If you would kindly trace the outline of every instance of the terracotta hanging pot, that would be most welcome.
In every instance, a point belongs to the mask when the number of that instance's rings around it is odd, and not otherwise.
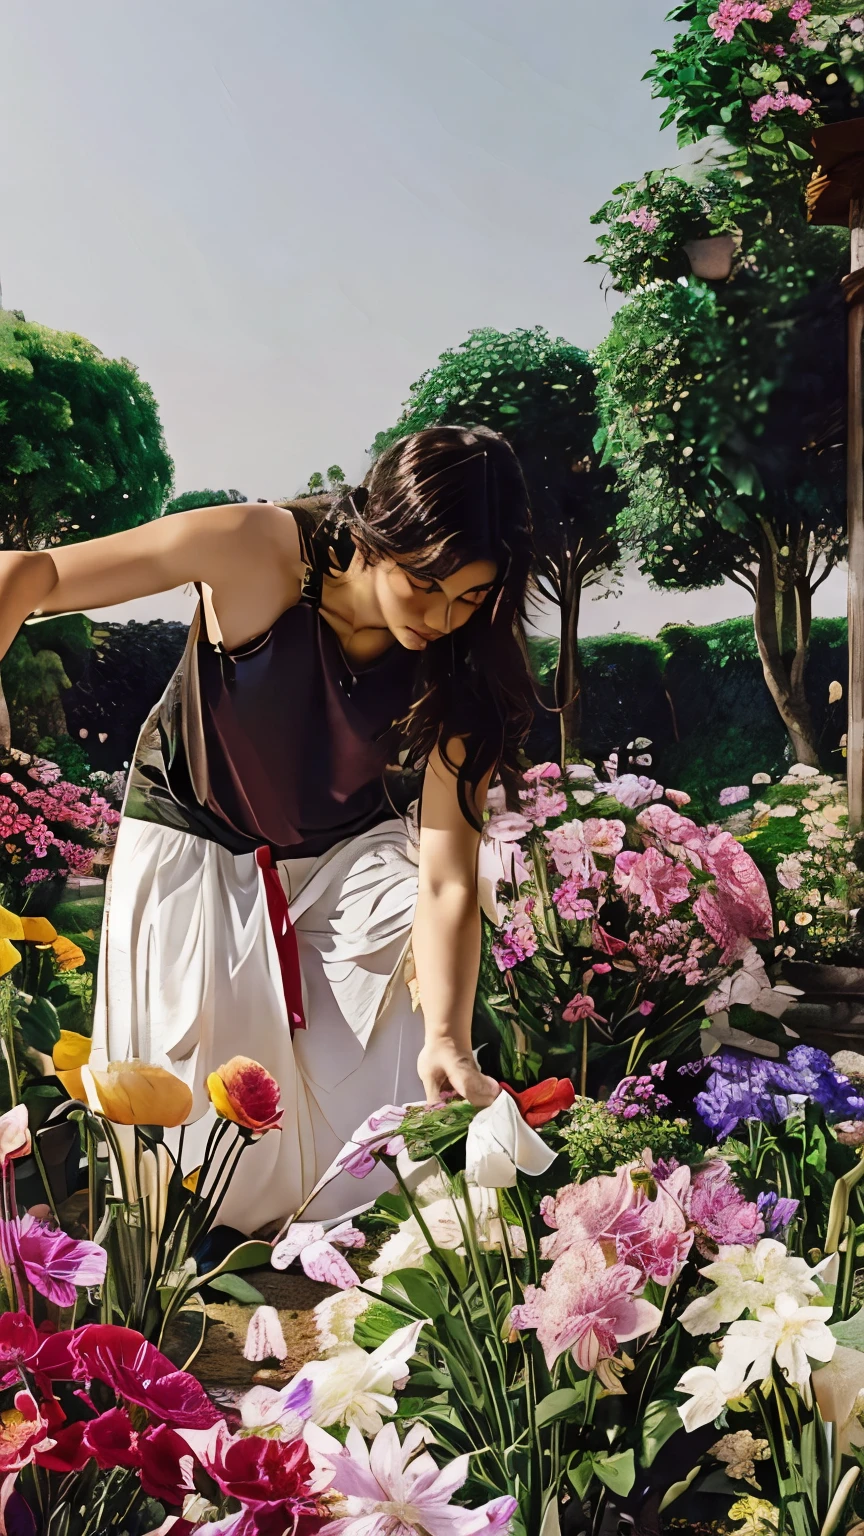
[[[684,249],[689,261],[694,276],[707,280],[723,281],[730,275],[737,242],[736,235],[732,232],[711,237],[685,242]]]

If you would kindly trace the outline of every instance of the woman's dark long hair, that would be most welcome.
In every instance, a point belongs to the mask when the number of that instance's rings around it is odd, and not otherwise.
[[[457,780],[460,807],[471,824],[479,826],[475,789],[489,770],[497,770],[510,799],[515,790],[520,747],[530,727],[534,702],[523,629],[532,553],[531,524],[527,490],[516,455],[503,437],[484,427],[441,427],[427,429],[394,442],[377,460],[362,487],[333,496],[290,502],[307,545],[310,531],[319,549],[324,539],[332,567],[344,562],[334,554],[350,537],[367,563],[389,558],[414,575],[442,581],[470,562],[485,560],[497,566],[494,585],[469,621],[418,654],[418,686],[415,701],[402,726],[402,761],[407,771],[420,771],[436,747]],[[457,765],[450,753],[457,738],[465,745],[465,760]]]

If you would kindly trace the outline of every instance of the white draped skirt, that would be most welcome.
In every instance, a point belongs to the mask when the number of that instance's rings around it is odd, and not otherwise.
[[[123,818],[108,880],[100,955],[92,1064],[136,1058],[166,1066],[187,1083],[194,1097],[183,1162],[188,1170],[198,1164],[213,1118],[205,1086],[207,1075],[235,1055],[251,1056],[279,1081],[285,1124],[246,1150],[218,1219],[247,1234],[285,1219],[306,1199],[360,1122],[380,1105],[423,1099],[415,1065],[423,1037],[422,1015],[413,1009],[405,974],[417,892],[417,860],[402,820],[390,820],[316,858],[279,861],[278,869],[298,941],[306,1028],[291,1036],[275,939],[269,918],[263,874],[253,854],[235,856],[213,842],[153,823]],[[371,1199],[390,1182],[383,1170],[360,1182],[342,1173],[309,1206],[309,1219],[335,1218]]]

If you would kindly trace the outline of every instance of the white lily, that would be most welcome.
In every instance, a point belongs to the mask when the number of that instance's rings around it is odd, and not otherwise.
[[[742,1382],[731,1382],[728,1376],[706,1366],[696,1366],[684,1372],[675,1389],[689,1394],[689,1401],[678,1405],[678,1412],[688,1433],[714,1421],[726,1406],[728,1402],[744,1396],[747,1391]]]
[[[769,1378],[774,1359],[789,1383],[805,1389],[811,1378],[811,1359],[823,1362],[830,1361],[836,1349],[836,1341],[827,1324],[832,1312],[827,1307],[801,1306],[793,1296],[780,1293],[772,1306],[758,1307],[755,1319],[739,1321],[732,1324],[723,1342],[722,1366],[727,1376],[743,1379],[747,1387]]]
[[[470,1123],[466,1140],[466,1175],[471,1182],[487,1188],[507,1188],[516,1185],[517,1170],[535,1177],[546,1171],[557,1155],[522,1118],[515,1100],[508,1094],[501,1092],[492,1104],[481,1110]]]
[[[864,1428],[860,1415],[864,1407],[864,1355],[861,1351],[838,1344],[830,1361],[814,1372],[812,1379],[813,1390],[823,1419],[837,1425],[840,1452],[849,1454],[852,1447],[864,1448]]]
[[[396,1331],[371,1354],[354,1344],[346,1345],[322,1360],[311,1361],[298,1372],[290,1386],[295,1390],[307,1382],[312,1388],[312,1400],[307,1417],[322,1428],[336,1424],[354,1426],[366,1435],[375,1435],[382,1428],[384,1417],[395,1415],[397,1403],[393,1393],[404,1385],[409,1376],[409,1361],[415,1352],[418,1338],[426,1320],[421,1320]]]
[[[714,1332],[720,1327],[741,1317],[745,1311],[755,1312],[758,1308],[771,1305],[780,1294],[788,1294],[799,1306],[819,1293],[819,1287],[814,1278],[815,1272],[804,1260],[788,1254],[784,1244],[766,1237],[750,1249],[738,1244],[719,1248],[718,1259],[699,1271],[703,1277],[714,1282],[715,1290],[706,1296],[696,1298],[682,1313],[680,1321],[691,1335]]]

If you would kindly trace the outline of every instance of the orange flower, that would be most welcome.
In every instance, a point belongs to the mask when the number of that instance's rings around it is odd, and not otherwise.
[[[23,937],[25,941],[40,944],[53,944],[58,937],[56,930],[46,917],[28,917],[24,916],[20,920],[23,931]]]
[[[51,944],[58,967],[62,971],[78,969],[85,964],[85,956],[80,947],[67,937],[57,936]]]
[[[0,937],[0,977],[6,976],[21,959],[20,951],[5,937]]]
[[[529,1126],[535,1129],[547,1123],[574,1103],[576,1095],[571,1080],[551,1077],[518,1093],[507,1083],[500,1083],[501,1088],[515,1100],[523,1118]]]
[[[61,1029],[59,1041],[54,1045],[52,1055],[56,1075],[71,1099],[86,1103],[87,1097],[80,1070],[89,1060],[92,1043],[90,1039],[75,1032]]]
[[[279,1107],[280,1086],[268,1071],[254,1060],[237,1055],[208,1076],[206,1085],[211,1100],[218,1115],[253,1131],[260,1132],[281,1128],[283,1110]]]

